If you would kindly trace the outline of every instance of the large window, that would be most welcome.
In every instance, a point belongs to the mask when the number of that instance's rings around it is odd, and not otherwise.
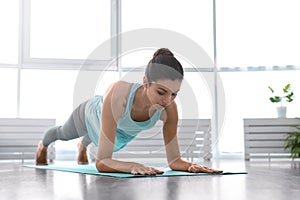
[[[300,14],[298,10],[299,6],[299,0],[217,0],[217,24],[217,58],[219,67],[255,67],[264,66],[273,69],[273,66],[300,65],[299,49],[300,43],[300,32],[299,25]]]
[[[270,102],[269,97],[273,95],[268,88],[269,85],[274,88],[277,92],[282,90],[282,89],[286,84],[290,83],[293,90],[296,95],[293,102],[286,104],[287,108],[287,117],[299,117],[299,111],[300,99],[298,96],[300,93],[300,81],[298,77],[300,76],[300,71],[262,71],[258,72],[221,72],[220,75],[223,83],[226,102],[221,105],[225,107],[225,119],[221,133],[220,131],[219,147],[220,152],[232,153],[233,152],[240,153],[244,151],[243,120],[245,118],[277,118],[277,113],[276,108],[278,104]]]
[[[79,69],[83,63],[92,60],[95,69],[99,69],[101,66],[106,65],[116,56],[116,42],[110,39],[117,33],[116,6],[109,0],[78,0],[74,1],[68,0],[56,0],[52,1],[38,0],[26,0],[23,4],[23,15],[24,19],[22,21],[23,27],[23,60],[25,67],[38,68]],[[105,48],[105,52],[102,48],[101,53],[95,54],[95,50],[101,46]]]
[[[30,31],[30,57],[35,58],[46,58],[69,59],[86,59],[91,52],[99,45],[110,37],[110,1],[106,0],[102,1],[96,0],[79,0],[75,1],[69,0],[53,0],[51,1],[31,0]]]
[[[122,27],[122,32],[134,31],[133,30],[150,28],[166,30],[170,30],[182,35],[182,38],[186,38],[203,48],[210,58],[213,58],[213,18],[212,1],[208,1],[190,0],[186,1],[178,0],[153,0],[149,1],[131,0],[122,3]],[[143,65],[151,58],[147,52],[142,53],[139,49],[152,48],[152,52],[158,46],[140,46],[138,51],[135,51],[131,58],[136,58],[134,59],[126,59],[122,60],[121,67],[132,67],[134,61],[139,62],[143,57]],[[137,35],[138,39],[146,41],[153,40],[153,44],[158,44],[163,43],[166,38],[163,37],[163,33],[152,34],[152,36],[150,31],[148,35]],[[168,37],[174,38],[172,44],[169,46],[179,46],[184,47],[185,43],[180,43],[183,41],[177,39],[173,34],[169,34]],[[192,66],[188,65],[184,65],[185,68],[191,68]],[[195,67],[213,67],[211,66],[193,66]],[[191,54],[198,52],[189,52]],[[134,39],[132,43],[136,42]]]
[[[110,83],[120,79],[142,83],[144,68],[157,48],[166,47],[172,50],[185,68],[185,81],[177,99],[180,117],[190,117],[211,118],[213,122],[213,134],[216,134],[220,152],[243,152],[243,118],[252,117],[276,117],[276,106],[268,101],[268,84],[280,89],[284,84],[291,83],[295,93],[295,101],[288,106],[287,117],[299,117],[299,80],[300,58],[298,54],[300,30],[297,25],[300,18],[298,0],[216,0],[216,24],[214,24],[213,0],[157,0],[147,1],[133,0],[129,1],[111,0],[10,0],[0,2],[0,89],[1,93],[0,106],[0,117],[36,117],[57,118],[57,124],[61,124],[66,120],[73,109],[74,89],[79,72],[84,73],[91,73],[91,77],[95,78],[95,73],[99,74],[94,94],[103,94]],[[195,63],[192,58],[202,58],[198,51],[193,51],[192,44],[185,48],[182,38],[203,49],[209,62]],[[139,30],[160,30],[161,34],[154,31],[149,34],[131,35],[131,40],[127,40],[127,33],[133,33]],[[102,69],[97,71],[77,71],[83,66],[91,66],[91,70]],[[215,54],[218,61],[214,72],[212,62]],[[184,97],[192,97],[193,103],[186,104]],[[193,111],[185,116],[183,110]],[[223,128],[219,132],[216,128],[216,124]],[[180,48],[187,49],[183,55]],[[118,33],[124,33],[119,37],[114,37]],[[214,41],[214,31],[216,31],[216,41]],[[133,48],[125,48],[127,44]],[[168,39],[172,43],[165,43]],[[165,46],[160,44],[170,44]]]
[[[276,105],[269,102],[268,98],[270,94],[267,85],[271,85],[280,90],[286,83],[291,83],[294,88],[296,95],[300,92],[298,86],[298,71],[290,71],[290,69],[299,69],[300,59],[298,55],[298,48],[300,45],[300,30],[297,25],[299,20],[300,15],[297,9],[299,4],[297,0],[216,0],[216,30],[217,64],[224,89],[226,104],[221,106],[226,108],[224,123],[220,124],[223,128],[220,132],[219,149],[221,153],[243,152],[243,118],[277,117],[275,109]],[[299,117],[299,112],[297,108],[300,104],[299,100],[295,97],[295,101],[289,105],[287,117]]]

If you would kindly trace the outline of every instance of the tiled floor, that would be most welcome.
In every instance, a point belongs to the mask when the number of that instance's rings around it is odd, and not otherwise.
[[[94,200],[98,199],[133,200],[161,199],[182,200],[202,199],[217,200],[221,199],[236,200],[242,200],[246,199],[253,200],[259,199],[270,200],[288,200],[299,199],[300,193],[300,161],[290,161],[270,162],[266,161],[252,162],[245,162],[242,160],[222,160],[204,164],[227,171],[247,171],[248,175],[236,175],[185,177],[140,178],[122,179],[55,171],[51,171],[41,170],[23,167],[21,163],[0,163],[0,200],[53,199],[89,199]]]

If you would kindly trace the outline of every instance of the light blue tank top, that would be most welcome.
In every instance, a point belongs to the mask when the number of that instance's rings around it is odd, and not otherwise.
[[[117,124],[116,136],[114,148],[114,152],[118,151],[124,147],[134,138],[142,131],[152,128],[160,118],[162,110],[156,110],[149,120],[141,122],[134,121],[131,117],[131,110],[136,91],[142,84],[134,83],[131,86],[127,99],[127,102],[125,110],[122,116],[119,120]],[[88,132],[88,134],[92,142],[98,147],[98,140],[100,132],[101,120],[101,113],[103,101],[103,96],[96,96],[87,101],[85,112],[85,119],[86,125]]]

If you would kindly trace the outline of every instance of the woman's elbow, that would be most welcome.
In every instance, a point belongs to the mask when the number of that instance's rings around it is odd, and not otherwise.
[[[176,170],[177,169],[176,164],[173,163],[175,162],[172,162],[168,164],[170,169],[172,170]]]
[[[111,172],[110,167],[109,169],[108,165],[104,164],[105,163],[101,160],[96,160],[96,167],[99,173],[100,172]]]

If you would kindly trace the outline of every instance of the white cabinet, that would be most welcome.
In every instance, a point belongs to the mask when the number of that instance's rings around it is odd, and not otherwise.
[[[267,159],[276,158],[291,158],[290,149],[284,149],[286,142],[287,133],[293,132],[297,131],[296,130],[295,126],[300,126],[300,119],[296,118],[253,118],[249,119],[244,119],[244,133],[245,159],[249,160],[253,158],[269,158]]]

